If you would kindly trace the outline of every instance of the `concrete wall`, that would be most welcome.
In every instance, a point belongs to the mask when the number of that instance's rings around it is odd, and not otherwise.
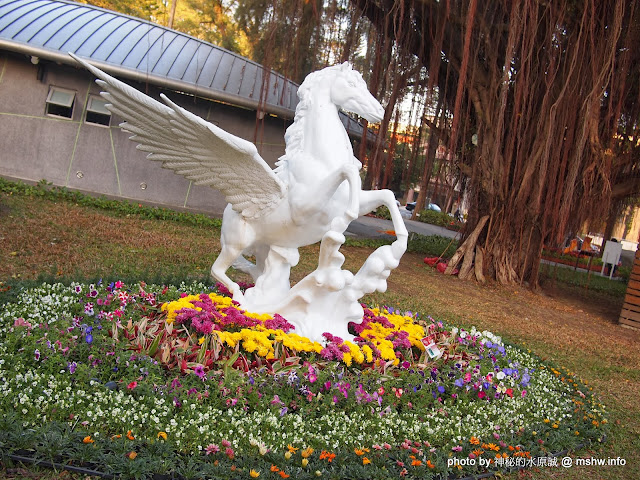
[[[37,65],[32,64],[28,57],[0,51],[0,175],[35,182],[45,179],[55,185],[147,203],[182,208],[220,216],[226,204],[221,193],[209,187],[196,186],[183,177],[161,168],[160,164],[150,161],[118,126],[122,119],[113,116],[109,127],[86,123],[84,119],[88,95],[98,95],[100,90],[89,73],[81,69],[42,61]],[[253,111],[170,91],[163,91],[173,101],[199,116],[242,138],[253,141],[256,134],[256,115]],[[272,166],[284,152],[284,132],[289,123],[283,119],[266,116],[257,145],[264,159]],[[46,114],[46,100],[51,85],[76,92],[72,119],[57,118]],[[160,90],[150,85],[126,82],[154,98],[159,99]]]

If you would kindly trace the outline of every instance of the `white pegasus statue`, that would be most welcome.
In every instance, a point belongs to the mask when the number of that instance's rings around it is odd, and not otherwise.
[[[358,114],[374,124],[382,119],[385,110],[369,92],[362,76],[346,63],[308,74],[298,91],[299,100],[293,124],[285,132],[286,151],[273,171],[261,157],[254,144],[231,134],[180,107],[161,94],[164,105],[73,55],[69,54],[96,76],[109,110],[125,119],[121,127],[132,134],[138,149],[149,152],[148,158],[200,185],[207,185],[221,191],[229,203],[224,212],[221,236],[221,251],[211,269],[211,274],[231,291],[234,297],[246,310],[262,313],[278,313],[296,326],[296,332],[318,342],[323,340],[322,333],[328,332],[346,339],[352,338],[347,329],[348,322],[362,320],[362,308],[358,300],[366,293],[386,290],[386,281],[391,269],[396,268],[406,248],[408,234],[392,192],[388,190],[362,191],[359,172],[362,165],[354,156],[350,141],[338,113],[340,108]],[[338,250],[345,240],[344,232],[352,220],[375,209],[384,204],[390,211],[397,238],[392,244],[381,247],[374,251],[356,275],[341,269],[345,257]],[[290,268],[299,262],[298,248],[321,241],[318,268],[292,288],[289,281]],[[256,284],[243,294],[237,284],[227,276],[227,270],[232,266],[251,274]],[[243,256],[255,256],[255,265]]]

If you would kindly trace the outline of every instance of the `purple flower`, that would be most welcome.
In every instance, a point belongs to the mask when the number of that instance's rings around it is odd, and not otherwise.
[[[463,387],[464,383],[464,380],[461,378],[459,378],[454,382],[455,386],[459,387]]]
[[[41,354],[40,353],[39,349],[35,349],[34,356],[36,361],[39,361],[40,359]]]
[[[296,371],[292,370],[291,370],[288,375],[287,382],[288,385],[292,385],[298,381],[298,379]]]
[[[445,391],[445,387],[443,386],[438,386],[437,389],[439,393],[444,393]]]
[[[70,374],[72,374],[76,371],[77,365],[77,364],[75,361],[73,362],[68,363],[68,367]]]
[[[204,380],[205,374],[204,366],[200,364],[199,364],[194,367],[194,374],[200,378]]]
[[[82,287],[80,285],[76,285],[74,288],[75,292],[78,294],[80,294],[82,291]]]
[[[88,333],[85,337],[85,341],[89,344],[91,344],[93,340],[93,338],[92,334]]]

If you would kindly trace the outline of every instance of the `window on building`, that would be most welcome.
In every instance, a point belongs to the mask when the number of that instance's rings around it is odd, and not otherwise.
[[[75,92],[73,91],[51,86],[49,92],[46,102],[46,114],[59,117],[72,118],[73,109],[75,98]]]
[[[109,111],[106,107],[107,102],[100,97],[91,95],[88,100],[85,118],[85,122],[105,126],[110,126],[111,115]]]

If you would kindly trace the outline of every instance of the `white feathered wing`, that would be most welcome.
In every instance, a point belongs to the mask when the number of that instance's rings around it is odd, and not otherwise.
[[[172,170],[199,185],[207,185],[221,191],[234,210],[249,219],[265,216],[286,196],[286,186],[259,154],[254,144],[231,134],[180,107],[161,94],[167,105],[161,103],[109,75],[74,55],[69,54],[98,78],[97,83],[106,90],[100,93],[108,102],[107,109],[125,119],[121,126],[124,130],[134,134],[130,139],[138,143],[137,149],[149,152],[148,159],[162,162],[162,166]]]

